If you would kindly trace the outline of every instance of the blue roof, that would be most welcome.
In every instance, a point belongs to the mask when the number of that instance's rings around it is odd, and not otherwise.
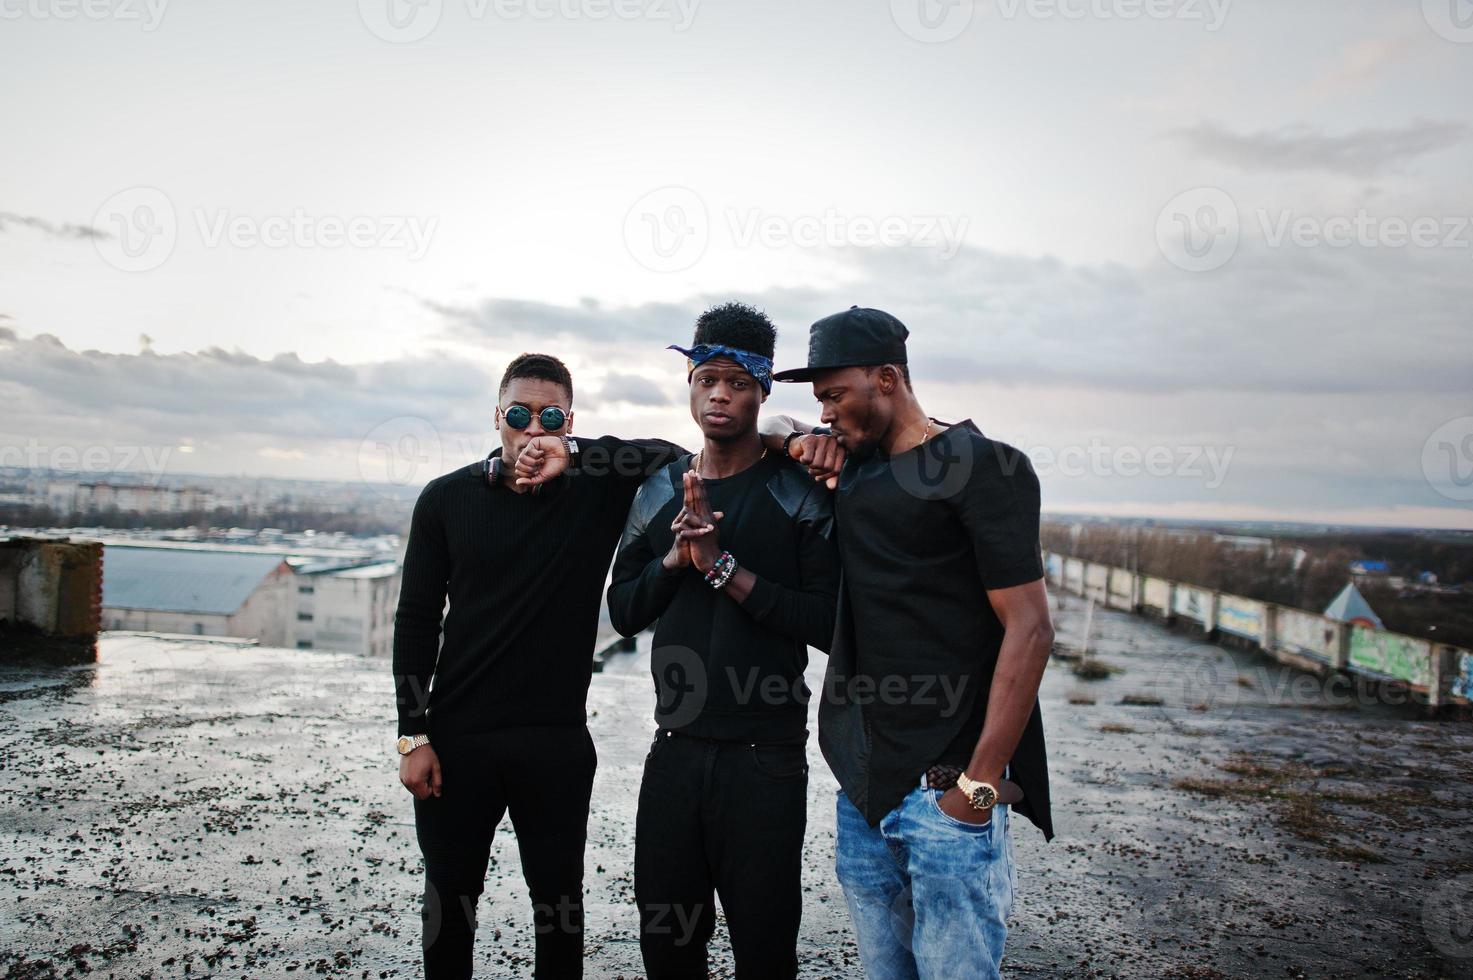
[[[249,596],[283,560],[282,555],[178,549],[105,546],[103,565],[103,607],[188,613],[227,614],[236,612]]]

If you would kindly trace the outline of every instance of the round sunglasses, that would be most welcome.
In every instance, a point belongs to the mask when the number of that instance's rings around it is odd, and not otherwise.
[[[548,432],[554,432],[559,430],[566,424],[566,414],[559,408],[550,406],[542,410],[538,416],[542,429]],[[532,413],[526,406],[514,405],[504,411],[503,416],[508,425],[517,430],[524,430],[531,424]]]

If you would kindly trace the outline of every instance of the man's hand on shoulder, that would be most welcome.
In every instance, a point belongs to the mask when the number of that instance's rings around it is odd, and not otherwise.
[[[563,437],[550,435],[532,437],[518,455],[514,468],[517,484],[523,486],[538,486],[556,477],[566,471],[570,461],[567,444]]]
[[[831,490],[835,489],[847,453],[835,436],[812,433],[795,437],[788,444],[789,456],[805,467],[813,478]]]

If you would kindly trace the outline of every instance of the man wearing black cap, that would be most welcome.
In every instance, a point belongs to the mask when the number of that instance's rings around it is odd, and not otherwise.
[[[970,420],[948,425],[926,416],[911,388],[902,323],[885,312],[854,307],[812,325],[807,367],[777,374],[779,381],[811,381],[826,431],[777,416],[763,427],[767,445],[784,447],[833,489],[842,574],[836,629],[820,709],[820,747],[839,780],[837,870],[853,919],[865,971],[871,979],[997,976],[1015,880],[1008,822],[1012,807],[1052,837],[1045,745],[1037,692],[1053,640],[1039,550],[1039,483],[1025,454],[984,436]]]
[[[764,314],[743,304],[722,304],[700,316],[691,348],[675,348],[688,357],[691,412],[704,437],[700,453],[677,460],[646,481],[634,503],[614,565],[607,599],[612,623],[624,635],[634,635],[658,620],[651,651],[658,729],[645,762],[636,821],[635,890],[641,918],[641,950],[649,980],[706,977],[717,894],[725,912],[738,979],[779,980],[797,973],[796,945],[802,910],[801,857],[806,820],[808,690],[803,680],[808,645],[826,650],[832,638],[839,572],[832,532],[832,496],[782,453],[765,451],[756,423],[770,387],[775,328]]]

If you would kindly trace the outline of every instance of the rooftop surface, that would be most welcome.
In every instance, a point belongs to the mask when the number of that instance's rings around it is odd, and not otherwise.
[[[1457,976],[1471,973],[1473,905],[1473,735],[1464,723],[1426,721],[1371,694],[1318,682],[1255,654],[1221,649],[1118,612],[1093,612],[1094,648],[1114,673],[1086,682],[1056,659],[1042,686],[1058,837],[1049,844],[1023,819],[1013,821],[1019,885],[1004,973],[1011,976]],[[0,666],[0,963],[12,976],[275,976],[325,973],[363,978],[418,976],[420,864],[409,796],[397,783],[388,663],[354,656],[105,633],[98,664],[77,668]],[[588,977],[640,975],[632,891],[633,811],[652,705],[646,636],[635,653],[615,656],[592,683],[590,724],[600,755],[587,855]],[[812,741],[801,958],[804,977],[858,977],[856,950],[832,867],[834,783]],[[510,824],[499,830],[480,912],[477,976],[528,976],[533,937]],[[1064,596],[1058,617],[1061,645],[1079,647],[1084,605]],[[731,975],[723,929],[712,948],[716,976]],[[809,684],[817,690],[824,658],[815,656]]]

